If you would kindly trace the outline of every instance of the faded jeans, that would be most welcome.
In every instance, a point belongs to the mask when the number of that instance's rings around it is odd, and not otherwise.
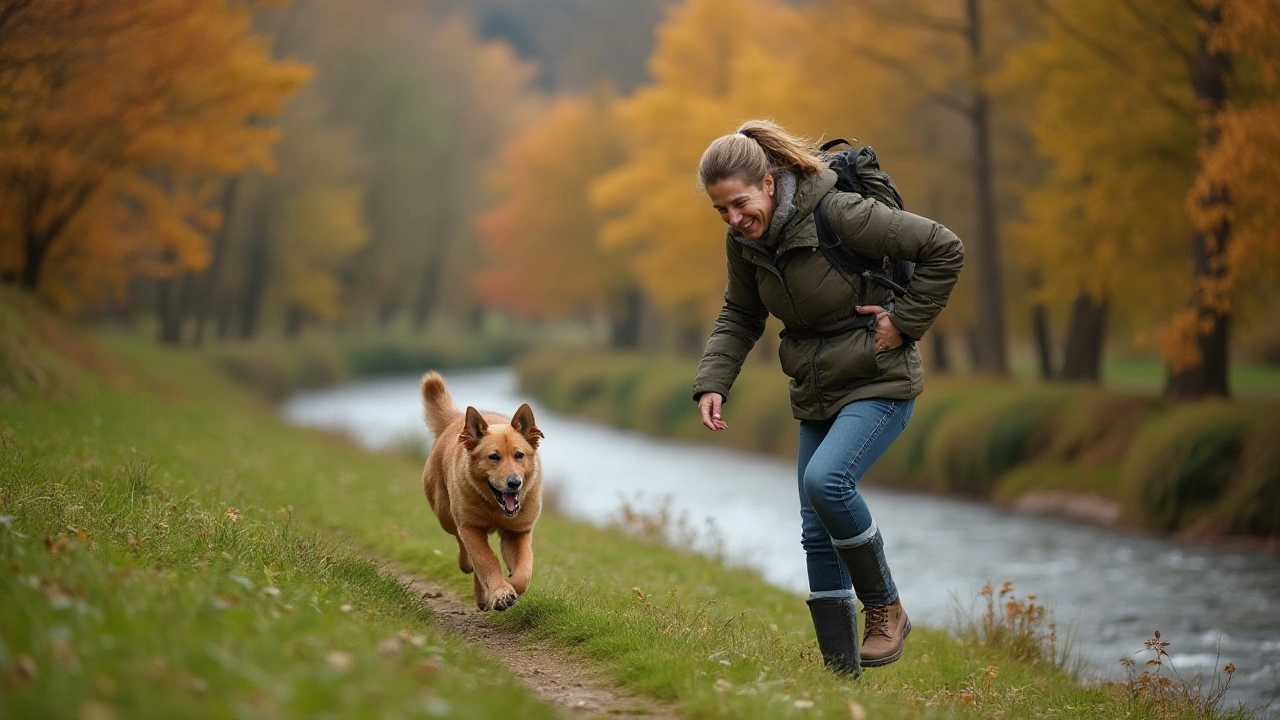
[[[868,399],[851,402],[840,410],[836,417],[823,421],[801,421],[799,434],[798,473],[802,528],[802,546],[805,551],[811,598],[849,596],[854,585],[845,566],[836,553],[835,546],[850,547],[882,542],[869,509],[856,487],[857,482],[898,437],[912,416],[915,400]],[[880,546],[876,548],[886,590],[883,594],[858,591],[858,599],[865,605],[888,605],[898,597]]]

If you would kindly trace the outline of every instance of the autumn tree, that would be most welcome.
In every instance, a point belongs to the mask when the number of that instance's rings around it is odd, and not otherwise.
[[[266,41],[250,29],[257,3],[229,3],[222,0],[87,0],[77,3],[5,2],[0,15],[0,274],[65,306],[120,294],[131,276],[141,274],[164,276],[177,270],[202,268],[208,261],[207,234],[219,225],[220,215],[210,208],[221,178],[272,165],[269,150],[277,131],[249,120],[274,114],[309,75],[303,65],[272,60]]]
[[[474,281],[487,306],[505,309],[526,318],[586,317],[605,321],[610,326],[615,345],[633,345],[636,340],[620,330],[635,326],[628,314],[628,294],[635,291],[621,257],[598,246],[600,217],[590,203],[587,191],[590,180],[617,165],[621,155],[611,93],[600,92],[589,97],[561,96],[548,112],[510,140],[488,178],[501,203],[478,218],[476,225],[484,249],[485,263]]]
[[[326,120],[354,132],[364,163],[365,193],[364,214],[371,240],[345,266],[354,320],[384,325],[400,317],[419,327],[440,313],[457,319],[476,306],[468,276],[481,259],[471,220],[492,201],[482,179],[496,162],[499,150],[541,108],[541,96],[532,89],[534,68],[516,56],[507,42],[481,40],[465,15],[444,16],[422,3],[384,0],[356,5],[340,0],[324,0],[311,4],[301,21],[312,24],[298,37],[299,53],[319,67],[318,93],[327,108]]]
[[[1277,213],[1275,198],[1280,189],[1280,134],[1280,52],[1277,48],[1280,6],[1243,0],[1205,0],[1195,9],[1197,37],[1194,58],[1194,87],[1198,114],[1197,177],[1186,197],[1186,209],[1193,229],[1192,244],[1193,269],[1190,304],[1174,316],[1162,344],[1171,366],[1165,393],[1175,399],[1228,394],[1228,353],[1231,326],[1238,306],[1246,299],[1245,289],[1257,295],[1273,295],[1280,269],[1280,251],[1275,240]]]
[[[1027,95],[1038,148],[1051,162],[1043,182],[1027,193],[1028,220],[1017,232],[1024,261],[1044,271],[1047,292],[1098,319],[1112,307],[1143,336],[1154,335],[1143,328],[1167,326],[1161,346],[1170,362],[1169,396],[1180,397],[1226,393],[1227,322],[1241,281],[1256,289],[1275,274],[1275,253],[1268,242],[1265,194],[1274,195],[1275,179],[1264,170],[1271,145],[1266,132],[1255,129],[1273,122],[1275,88],[1265,81],[1269,42],[1266,13],[1245,2],[1191,7],[1146,0],[1058,3],[1036,0],[1045,17],[1046,37],[1018,52],[1009,70]],[[1232,76],[1224,54],[1233,50],[1248,59],[1244,68]],[[1238,244],[1235,227],[1262,228]],[[1082,335],[1100,348],[1100,326]],[[1252,199],[1237,204],[1234,192]],[[1234,129],[1223,142],[1225,127]]]
[[[646,293],[677,326],[698,331],[680,334],[695,338],[719,307],[724,283],[724,226],[696,186],[696,165],[708,142],[748,117],[772,116],[787,124],[793,117],[784,110],[794,107],[794,92],[805,85],[807,75],[799,60],[804,38],[800,16],[794,10],[772,0],[693,0],[675,8],[661,27],[650,67],[652,81],[618,104],[626,158],[621,166],[598,179],[592,186],[592,201],[607,216],[600,237],[604,249],[625,254]],[[722,21],[730,15],[738,20],[732,23]]]

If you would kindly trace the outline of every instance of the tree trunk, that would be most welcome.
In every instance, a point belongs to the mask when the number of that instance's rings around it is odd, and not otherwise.
[[[1068,381],[1098,383],[1101,379],[1101,363],[1107,311],[1107,302],[1096,301],[1085,293],[1080,293],[1074,302],[1066,340],[1061,378]]]
[[[951,372],[951,367],[950,353],[947,334],[933,328],[928,334],[930,338],[931,355],[933,367],[936,372],[944,374]]]
[[[1166,397],[1177,400],[1228,395],[1228,357],[1230,312],[1223,298],[1207,296],[1206,287],[1221,288],[1227,270],[1226,256],[1231,237],[1231,226],[1224,213],[1221,221],[1208,231],[1198,230],[1193,234],[1194,269],[1192,309],[1205,329],[1196,333],[1195,348],[1199,356],[1199,364],[1175,372],[1170,368],[1165,388]],[[1196,5],[1201,24],[1198,39],[1198,60],[1194,91],[1201,108],[1199,146],[1199,156],[1203,159],[1213,152],[1220,139],[1219,114],[1225,105],[1227,77],[1230,71],[1230,58],[1224,53],[1211,50],[1208,45],[1209,38],[1222,21],[1221,7]],[[1217,186],[1209,189],[1197,200],[1206,213],[1213,213],[1227,208],[1230,200],[1225,188]]]
[[[38,289],[45,259],[47,255],[48,243],[45,239],[33,232],[27,232],[25,240],[23,268],[21,276],[21,287],[26,290],[34,292]]]
[[[250,245],[248,253],[245,286],[242,300],[239,332],[241,338],[248,339],[254,337],[258,331],[262,305],[269,273],[270,255],[266,208],[258,207],[254,214],[254,221],[250,230]]]
[[[643,306],[643,294],[637,285],[631,284],[611,301],[610,322],[610,344],[613,349],[624,350],[634,350],[640,348]]]
[[[297,337],[301,330],[306,320],[306,314],[304,310],[295,304],[291,304],[286,314],[284,333],[286,337],[292,339]]]
[[[445,263],[445,248],[441,247],[430,251],[421,276],[421,283],[413,310],[413,327],[418,328],[424,327],[432,317],[437,303],[437,295]]]
[[[230,241],[230,226],[237,190],[239,186],[240,175],[226,181],[221,199],[222,223],[211,239],[211,260],[206,272],[201,275],[198,281],[198,287],[194,289],[193,307],[194,325],[192,341],[195,346],[202,344],[208,315],[220,290],[222,271],[226,261],[227,247]]]
[[[969,51],[974,74],[974,88],[972,114],[974,182],[978,205],[978,241],[974,248],[978,285],[979,319],[975,361],[979,372],[1001,375],[1007,375],[1007,353],[1001,270],[990,143],[990,124],[988,95],[982,87],[984,72],[982,22],[978,0],[966,0]]]
[[[1039,368],[1039,375],[1042,380],[1048,380],[1054,377],[1051,334],[1049,324],[1047,309],[1042,303],[1033,303],[1031,307],[1031,321]]]
[[[158,324],[158,334],[157,339],[164,344],[177,344],[180,340],[180,327],[177,308],[177,281],[172,278],[158,280],[156,293]]]

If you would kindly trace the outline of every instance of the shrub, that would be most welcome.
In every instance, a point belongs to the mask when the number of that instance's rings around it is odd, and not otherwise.
[[[735,383],[731,401],[726,407],[725,418],[732,430],[724,439],[734,446],[747,450],[793,457],[796,451],[799,423],[794,419],[790,403],[786,377],[774,369],[745,368]]]
[[[878,476],[889,475],[896,484],[925,490],[933,485],[926,467],[926,448],[930,437],[940,422],[957,408],[972,402],[978,397],[991,391],[991,386],[975,387],[971,385],[952,384],[929,390],[918,399],[911,420],[901,436],[877,463],[873,471]]]
[[[221,346],[211,351],[213,361],[216,366],[235,381],[246,386],[269,401],[276,402],[284,399],[294,390],[295,384],[290,356],[279,347],[271,347],[261,344]]]
[[[1132,445],[1134,437],[1161,405],[1160,400],[1130,393],[1122,393],[1090,388],[1078,396],[1057,418],[1046,454],[1056,460],[1088,467],[1096,467],[1122,463]]]
[[[1018,387],[1005,390],[959,407],[941,419],[926,443],[926,471],[930,474],[929,483],[934,489],[980,495],[985,495],[992,489],[1004,472],[1033,457],[1047,442],[1047,430],[1052,417],[1070,400],[1070,389],[1058,387]]]
[[[1179,406],[1163,419],[1149,426],[1137,437],[1124,465],[1122,484],[1124,509],[1131,518],[1152,529],[1170,531],[1186,525],[1224,493],[1232,477],[1252,414],[1250,408],[1219,401],[1205,401]]]
[[[673,363],[655,363],[639,380],[634,390],[635,404],[636,430],[667,437],[687,437],[693,434],[701,424],[694,404],[691,399],[690,386],[692,371],[690,367]]]
[[[1280,535],[1280,417],[1273,406],[1269,412],[1260,413],[1257,422],[1245,437],[1240,461],[1214,519],[1220,531],[1235,534],[1266,535]]]
[[[961,635],[968,641],[999,649],[1011,659],[1019,662],[1062,664],[1066,654],[1059,654],[1057,630],[1045,606],[1036,602],[1037,598],[1034,594],[1021,598],[1016,595],[1012,581],[1005,581],[997,591],[989,582],[979,593],[981,606],[979,614],[961,611],[962,619]]]

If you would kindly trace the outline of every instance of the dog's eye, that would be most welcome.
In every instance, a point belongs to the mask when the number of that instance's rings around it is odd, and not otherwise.
[[[488,456],[489,460],[496,462],[500,460],[501,455],[497,453],[493,453]]]
[[[514,455],[514,456],[516,460],[520,460],[524,458],[525,454],[521,451],[517,451]]]

